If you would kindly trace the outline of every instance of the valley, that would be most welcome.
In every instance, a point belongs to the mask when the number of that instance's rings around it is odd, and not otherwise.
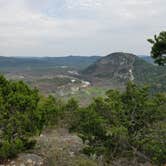
[[[133,81],[139,84],[145,84],[149,85],[152,93],[158,92],[166,90],[166,67],[159,67],[145,61],[144,62],[145,57],[141,58],[135,55],[126,53],[118,53],[114,53],[104,57],[95,56],[89,57],[82,57],[76,56],[48,58],[8,58],[0,57],[0,72],[5,75],[8,79],[13,80],[21,80],[25,82],[32,87],[35,87],[40,90],[40,93],[44,95],[51,95],[55,97],[59,97],[66,100],[71,97],[75,98],[83,105],[87,104],[91,101],[93,97],[104,95],[107,90],[112,89],[117,89],[123,91],[125,86],[128,81]]]

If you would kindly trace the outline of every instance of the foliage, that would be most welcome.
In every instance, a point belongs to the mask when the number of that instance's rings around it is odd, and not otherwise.
[[[40,118],[39,123],[40,123],[38,127],[41,129],[44,127],[42,126],[48,126],[54,124],[58,121],[58,118],[60,114],[60,110],[62,109],[62,102],[59,100],[51,96],[46,97],[48,98],[41,98],[39,103],[38,104],[38,112],[40,116],[39,116]]]
[[[57,122],[59,114],[59,110],[61,109],[61,101],[50,96],[46,98],[44,97],[39,97],[37,89],[30,89],[27,85],[22,82],[14,82],[6,80],[3,76],[0,76],[0,158],[2,159],[15,156],[20,152],[30,148],[34,146],[35,142],[32,138],[37,134],[39,134],[45,126],[53,124]]]
[[[165,94],[161,94],[154,96],[149,96],[148,89],[147,87],[139,87],[129,81],[125,92],[121,93],[115,90],[111,90],[106,93],[107,97],[103,98],[102,97],[94,99],[93,103],[86,108],[81,109],[77,109],[74,116],[77,117],[72,119],[71,126],[71,130],[79,133],[79,135],[83,140],[86,144],[84,151],[85,154],[92,155],[103,156],[110,160],[110,158],[124,156],[127,154],[131,154],[143,157],[144,159],[148,158],[157,163],[160,164],[165,162],[165,141],[166,139],[164,133],[166,113],[166,98]]]
[[[145,86],[141,87],[129,82],[124,92],[120,92],[116,90],[111,90],[107,91],[106,96],[95,98],[91,104],[86,107],[81,108],[76,100],[72,98],[66,103],[64,103],[60,100],[51,96],[47,97],[39,96],[37,89],[30,89],[27,85],[22,82],[14,82],[6,80],[3,76],[0,76],[0,159],[3,159],[14,156],[23,151],[32,147],[35,143],[33,137],[41,132],[43,128],[51,125],[55,125],[61,119],[63,123],[67,123],[70,131],[78,133],[78,134],[85,144],[84,153],[88,155],[109,161],[114,158],[130,156],[135,156],[150,160],[160,165],[166,162],[165,158],[166,154],[166,137],[165,133],[166,125],[165,121],[166,117],[166,94],[149,95],[149,89]],[[95,165],[95,163],[88,161],[79,161],[78,165]]]
[[[62,101],[51,96],[45,97],[38,95],[38,90],[34,89],[30,89],[27,85],[20,81],[16,82],[6,80],[3,76],[0,76],[0,159],[3,159],[16,156],[18,153],[30,148],[35,145],[35,141],[33,139],[34,136],[42,131],[42,129],[48,126],[57,124],[58,120],[62,118],[65,114],[65,112],[69,112],[68,116],[78,108],[78,104],[74,99],[70,99],[65,105]]]
[[[69,112],[73,112],[79,108],[78,102],[73,98],[71,98],[71,100],[70,98],[66,104],[64,110],[65,108],[65,111]]]
[[[166,31],[164,31],[160,33],[159,36],[155,35],[154,37],[154,41],[153,39],[148,39],[148,41],[152,44],[153,44],[151,52],[152,57],[155,59],[155,63],[160,64],[158,65],[162,65],[166,64]]]
[[[25,84],[22,82],[14,82],[8,81],[2,76],[0,76],[0,158],[4,158],[16,155],[19,152],[23,150],[31,144],[31,142],[29,138],[36,134],[38,131],[36,124],[38,117],[36,110],[38,101],[39,101],[38,91],[36,89],[32,90]]]

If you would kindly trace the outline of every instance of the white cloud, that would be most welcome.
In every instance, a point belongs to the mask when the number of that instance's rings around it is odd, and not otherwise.
[[[166,29],[165,17],[166,13],[166,0],[123,0],[76,0],[42,0],[38,1],[30,0],[0,0],[0,54],[3,55],[14,56],[18,55],[27,56],[48,56],[74,54],[88,55],[97,54],[105,54],[114,51],[124,51],[136,53],[148,53],[150,50],[145,38],[148,38],[154,34]]]

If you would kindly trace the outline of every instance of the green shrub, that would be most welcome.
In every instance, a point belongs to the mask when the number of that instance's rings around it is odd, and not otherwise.
[[[165,163],[166,150],[165,137],[165,133],[166,105],[166,95],[162,94],[151,96],[148,93],[148,87],[139,87],[134,84],[130,82],[127,86],[126,91],[122,93],[114,90],[111,90],[106,93],[107,97],[94,99],[94,101],[86,108],[77,110],[74,115],[71,122],[71,130],[79,133],[79,135],[86,144],[86,146],[83,151],[87,155],[95,154],[99,156],[103,155],[110,160],[114,158],[126,156],[128,153],[130,158],[132,153],[135,155],[141,153],[152,161],[160,165]],[[139,155],[136,157],[140,157]]]
[[[17,156],[15,155],[17,154],[23,150],[24,150],[24,145],[22,140],[18,139],[17,138],[14,142],[10,142],[6,140],[7,141],[1,142],[1,146],[0,153],[1,158],[7,158],[12,156],[13,157]]]
[[[15,156],[16,155],[20,152],[26,149],[28,144],[29,144],[29,139],[33,136],[38,133],[39,128],[38,130],[37,124],[39,119],[37,110],[37,106],[39,99],[38,92],[35,88],[34,90],[30,89],[27,85],[22,82],[14,82],[6,80],[3,76],[0,76],[0,158],[2,159]]]

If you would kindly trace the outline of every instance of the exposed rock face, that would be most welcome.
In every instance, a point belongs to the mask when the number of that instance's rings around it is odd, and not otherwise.
[[[97,62],[90,66],[81,73],[83,75],[84,79],[86,79],[91,82],[92,85],[102,86],[106,86],[110,88],[114,88],[123,89],[125,84],[129,81],[133,81],[136,83],[143,84],[147,84],[151,86],[152,86],[153,90],[155,90],[158,92],[163,91],[166,87],[166,67],[162,67],[153,65],[145,61],[141,58],[133,54],[118,52],[117,52],[101,58]]]
[[[73,166],[72,162],[74,162],[78,159],[86,159],[86,156],[82,155],[80,152],[84,146],[82,140],[77,135],[69,133],[67,129],[63,128],[54,128],[52,127],[51,129],[47,129],[39,136],[41,137],[37,137],[37,143],[35,147],[28,153],[23,153],[19,154],[17,158],[9,160],[6,164],[2,165],[5,166],[55,166]]]
[[[118,52],[119,53],[114,53],[102,58],[99,60],[94,64],[90,66],[85,70],[83,72],[84,75],[91,80],[94,84],[97,83],[97,79],[99,81],[105,80],[103,81],[109,80],[111,84],[112,83],[117,84],[115,83],[123,84],[130,80],[132,81],[134,80],[133,71],[133,65],[135,61],[136,57],[135,55],[131,54],[124,53]]]

